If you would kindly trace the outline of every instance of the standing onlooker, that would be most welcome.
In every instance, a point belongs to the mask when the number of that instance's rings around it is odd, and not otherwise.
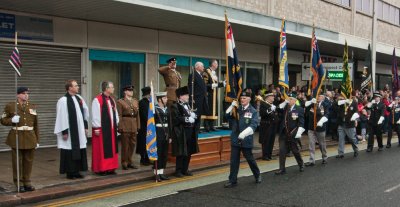
[[[148,114],[150,98],[151,88],[147,86],[141,89],[142,93],[142,98],[139,102],[139,112],[140,126],[141,126],[138,132],[136,153],[140,155],[140,164],[147,166],[150,165],[150,161],[147,153],[146,146],[146,138],[147,128]]]

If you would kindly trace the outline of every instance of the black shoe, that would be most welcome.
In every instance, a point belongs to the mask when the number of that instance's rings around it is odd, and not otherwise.
[[[237,183],[236,182],[234,183],[229,182],[225,184],[224,187],[225,188],[232,188],[237,186]]]
[[[372,152],[372,148],[367,148],[366,152]]]
[[[114,171],[108,171],[107,170],[106,175],[115,175],[118,174]]]
[[[141,161],[140,164],[144,166],[149,166],[150,164],[150,162],[148,161]]]
[[[173,175],[176,177],[181,178],[185,176],[181,173],[179,172],[177,172]]]
[[[160,180],[169,180],[171,179],[167,176],[163,174],[161,174],[158,176],[162,179]]]
[[[255,180],[256,184],[260,184],[262,181],[261,175],[258,176],[260,177],[256,178],[256,182]]]
[[[391,144],[387,144],[386,147],[387,148],[391,148]]]
[[[189,171],[182,173],[183,175],[188,176],[193,176],[193,174]]]
[[[24,187],[22,186],[20,186],[19,189],[19,193],[25,193],[26,191]]]
[[[161,182],[162,180],[160,177],[160,175],[156,175],[155,178],[155,179],[157,182]]]
[[[270,161],[271,159],[268,157],[262,157],[262,160]]]
[[[133,169],[139,169],[138,166],[130,164],[129,163],[127,167]]]
[[[32,186],[24,186],[24,189],[26,192],[31,191],[35,191],[35,188]]]
[[[95,174],[98,174],[96,175],[102,176],[106,176],[108,174],[105,172],[99,172]]]
[[[75,178],[74,175],[70,174],[67,174],[66,177],[67,179],[71,179],[71,180]]]
[[[337,155],[336,158],[340,158],[340,159],[344,158],[344,155]]]
[[[383,147],[379,147],[378,150],[378,151],[382,151],[383,149]]]
[[[299,170],[300,172],[304,172],[304,164],[300,166],[299,165]]]
[[[311,167],[315,165],[315,164],[311,162],[308,162],[306,163],[305,164],[306,167]]]
[[[77,174],[74,174],[74,177],[79,179],[83,179],[85,177],[79,173],[75,173]]]
[[[282,175],[286,174],[286,171],[284,170],[278,170],[280,171],[276,171],[275,174],[276,175]]]
[[[355,151],[353,156],[356,157],[358,157],[358,153],[359,155],[358,151]]]
[[[324,160],[322,162],[323,166],[325,164],[327,164],[327,162],[328,161]]]
[[[124,170],[128,170],[128,167],[126,166],[122,166],[123,171]]]

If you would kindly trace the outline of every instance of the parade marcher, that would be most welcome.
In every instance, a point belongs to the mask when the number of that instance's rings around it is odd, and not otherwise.
[[[136,149],[137,141],[137,137],[138,131],[141,127],[140,123],[139,110],[139,106],[137,98],[133,98],[134,85],[128,85],[123,88],[124,98],[117,100],[117,106],[119,118],[118,130],[121,135],[121,164],[123,170],[127,170],[130,168],[134,169],[138,169],[138,166],[135,165],[135,161],[132,157]]]
[[[204,66],[202,62],[197,62],[196,61],[195,66],[193,73],[190,74],[188,78],[189,98],[189,104],[194,107],[193,108],[195,113],[198,118],[196,118],[195,127],[195,135],[197,139],[198,135],[200,128],[201,116],[209,110],[208,106],[207,95],[207,88],[205,83],[203,79]]]
[[[157,162],[157,170],[159,171],[154,173],[158,176],[155,178],[159,181],[164,180],[169,180],[168,176],[164,174],[164,169],[166,168],[168,157],[168,149],[170,141],[168,131],[169,116],[169,112],[166,106],[167,102],[166,92],[162,92],[155,94],[158,103],[155,107],[155,117],[157,140],[157,153],[158,157]]]
[[[255,160],[252,152],[253,146],[253,135],[257,127],[258,123],[258,117],[256,109],[250,105],[251,94],[247,92],[242,92],[240,98],[240,105],[239,107],[237,101],[233,101],[230,107],[226,110],[226,114],[232,119],[234,119],[232,128],[231,137],[231,146],[230,169],[229,182],[225,184],[224,188],[229,188],[237,186],[237,176],[239,171],[240,159],[240,153],[241,151],[246,160],[254,176],[257,184],[262,182],[260,171]],[[237,109],[236,115],[233,114],[233,107],[236,107]]]
[[[176,165],[175,176],[177,177],[190,176],[194,175],[188,170],[191,157],[192,154],[199,152],[198,140],[195,136],[194,129],[195,125],[196,114],[192,112],[191,106],[189,104],[189,91],[187,86],[176,89],[176,95],[178,98],[178,102],[174,103],[171,107],[170,116],[173,120],[169,122],[174,124],[170,127],[172,132],[172,155],[176,157]]]
[[[57,144],[60,151],[60,174],[66,174],[67,179],[82,178],[84,177],[79,172],[88,170],[86,149],[87,145],[88,124],[89,116],[89,110],[87,105],[83,98],[79,95],[79,86],[76,80],[68,80],[65,85],[65,88],[67,92],[64,96],[59,99],[57,103],[57,110],[55,127],[54,132],[57,136]]]
[[[180,87],[181,83],[182,76],[181,75],[176,69],[177,65],[177,61],[175,57],[171,58],[167,60],[168,65],[160,67],[158,71],[163,76],[166,87],[168,100],[167,105],[169,107],[175,102],[177,101],[177,97],[175,93],[175,90]]]
[[[11,148],[12,156],[13,181],[17,187],[19,182],[19,192],[34,191],[35,189],[31,184],[31,180],[30,180],[35,149],[39,146],[39,137],[38,120],[36,106],[29,101],[29,89],[26,87],[19,87],[17,90],[17,100],[9,103],[5,107],[1,119],[1,124],[5,126],[12,126],[5,143]],[[17,179],[17,158],[16,160],[17,152],[19,156],[19,175],[20,173],[19,181]],[[16,148],[16,131],[18,131],[18,152]],[[17,106],[17,113],[16,110],[16,104]]]
[[[374,93],[373,98],[371,102],[367,104],[367,107],[370,111],[370,118],[368,122],[369,134],[367,152],[371,152],[373,150],[374,142],[374,137],[376,134],[378,145],[378,151],[382,151],[383,150],[382,135],[384,116],[384,111],[385,107],[383,103],[381,101],[381,94],[377,93]]]
[[[305,112],[309,114],[308,132],[309,142],[309,147],[310,155],[309,162],[306,163],[305,166],[315,166],[315,147],[317,141],[322,155],[322,164],[327,164],[327,158],[326,142],[325,138],[326,134],[326,127],[328,119],[329,113],[329,109],[325,100],[325,95],[319,95],[317,101],[315,98],[305,103],[306,108]]]
[[[262,146],[262,153],[263,151],[262,159],[267,160],[272,160],[272,153],[275,141],[275,138],[279,121],[279,115],[274,104],[273,105],[275,97],[274,93],[270,92],[265,95],[265,101],[260,100],[260,108],[259,112],[261,118],[259,130],[259,142]]]
[[[141,126],[138,132],[136,153],[140,155],[140,164],[147,166],[150,165],[150,161],[147,153],[146,144],[147,127],[148,115],[149,106],[150,98],[151,88],[147,86],[141,89],[142,93],[142,98],[139,102],[139,108],[140,126]]]
[[[338,150],[338,154],[335,158],[344,158],[345,137],[347,136],[352,146],[354,152],[353,156],[356,157],[358,156],[358,148],[356,144],[356,120],[359,118],[357,102],[352,99],[345,99],[343,95],[339,95],[337,103],[338,123],[338,131],[339,139]]]
[[[395,97],[394,101],[387,107],[387,111],[391,112],[390,113],[388,121],[388,136],[386,148],[391,148],[391,140],[393,135],[393,131],[397,133],[398,141],[399,139],[399,145],[397,146],[400,146],[400,105],[399,100],[400,102],[400,97]]]
[[[395,97],[393,102],[387,107],[387,111],[391,113],[390,114],[388,118],[388,136],[386,148],[391,148],[391,140],[393,135],[393,131],[395,131],[396,132],[399,139],[399,147],[400,145],[400,138],[399,138],[400,134],[400,110],[400,99],[399,97]]]
[[[214,59],[210,61],[210,66],[203,74],[203,78],[207,87],[208,105],[209,110],[205,111],[204,116],[202,118],[204,117],[204,127],[206,132],[213,131],[215,131],[214,122],[214,121],[218,119],[217,113],[218,103],[218,96],[217,89],[221,87],[225,87],[226,83],[225,81],[218,81],[218,78],[216,74],[216,71],[218,67],[218,61]]]
[[[92,168],[93,172],[101,176],[108,175],[112,175],[117,173],[115,171],[118,167],[118,154],[117,131],[117,127],[119,122],[119,118],[115,100],[112,96],[114,92],[114,86],[112,82],[108,81],[105,81],[101,83],[102,93],[95,97],[92,103]]]
[[[293,154],[296,160],[299,167],[300,172],[304,172],[304,163],[300,154],[298,144],[302,134],[305,131],[304,126],[304,109],[297,105],[296,104],[297,100],[295,94],[289,94],[289,98],[283,102],[279,105],[279,109],[283,111],[281,119],[281,123],[278,131],[280,135],[279,138],[279,170],[274,174],[279,175],[286,174],[285,164],[286,158],[287,148],[289,148]]]

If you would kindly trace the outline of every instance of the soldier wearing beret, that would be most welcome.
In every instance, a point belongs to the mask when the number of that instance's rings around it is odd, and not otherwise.
[[[163,76],[165,83],[167,91],[167,96],[168,100],[167,105],[169,106],[173,103],[177,101],[177,97],[175,93],[175,90],[180,87],[182,77],[180,73],[176,70],[177,62],[176,58],[173,57],[167,60],[168,65],[160,67],[158,71]]]
[[[5,143],[12,148],[12,153],[13,179],[15,185],[18,186],[18,181],[20,185],[19,192],[34,191],[35,189],[31,184],[31,180],[30,180],[35,149],[39,146],[39,133],[36,106],[28,101],[29,97],[29,89],[26,87],[19,87],[17,90],[17,103],[11,102],[6,105],[1,119],[1,124],[5,126],[12,126]],[[19,158],[20,181],[17,180],[17,162],[16,158],[18,152]],[[17,153],[16,133],[18,133],[18,151]],[[17,113],[16,110],[16,105],[17,107]]]
[[[137,169],[138,167],[134,165],[134,160],[132,160],[133,153],[136,148],[138,129],[142,126],[140,125],[139,108],[139,104],[137,99],[133,98],[133,94],[134,86],[128,85],[123,88],[124,94],[124,98],[118,100],[117,105],[118,113],[120,122],[118,128],[120,134],[121,132],[121,164],[123,170],[128,170],[128,168]]]

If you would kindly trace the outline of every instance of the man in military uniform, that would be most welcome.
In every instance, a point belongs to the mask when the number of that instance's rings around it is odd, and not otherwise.
[[[252,152],[253,144],[253,135],[257,127],[258,123],[258,115],[256,109],[250,105],[251,94],[247,92],[241,92],[240,102],[241,106],[238,106],[237,102],[233,101],[230,107],[226,111],[230,118],[236,120],[233,120],[231,136],[231,154],[229,182],[224,185],[225,188],[229,188],[237,186],[237,176],[239,171],[240,159],[240,153],[241,151],[248,163],[253,174],[255,178],[255,182],[258,184],[262,182],[260,171],[255,160]],[[232,115],[233,107],[237,108],[238,121],[235,115]]]
[[[374,135],[376,135],[378,143],[378,151],[382,151],[383,149],[382,137],[382,133],[384,117],[384,111],[385,107],[383,103],[382,101],[381,103],[381,94],[377,93],[374,93],[373,98],[374,96],[374,100],[372,100],[368,105],[367,103],[367,108],[371,111],[370,116],[368,123],[369,130],[370,130],[369,134],[367,152],[372,152],[372,151],[374,144]]]
[[[283,102],[279,105],[279,109],[283,110],[280,127],[278,131],[280,135],[279,138],[279,170],[274,173],[277,175],[281,175],[286,174],[285,163],[286,157],[288,147],[293,154],[296,160],[299,167],[300,172],[304,172],[304,163],[300,154],[298,145],[298,141],[301,137],[302,133],[305,131],[304,126],[304,110],[301,106],[296,105],[297,99],[295,94],[289,94],[289,98]]]
[[[394,131],[398,134],[397,135],[399,141],[399,145],[397,146],[400,146],[400,122],[400,105],[399,100],[400,102],[400,97],[395,97],[394,101],[387,107],[387,111],[391,112],[390,113],[388,121],[388,136],[386,148],[391,148],[391,140],[393,135],[393,131]]]
[[[225,87],[226,83],[225,81],[223,82],[219,82],[216,74],[216,70],[218,67],[218,62],[215,58],[214,60],[210,61],[210,66],[203,74],[203,78],[207,88],[208,104],[209,110],[205,112],[202,118],[204,118],[204,127],[207,133],[211,130],[211,131],[215,131],[214,125],[214,121],[218,119],[217,112],[218,101],[217,99],[218,95],[217,93],[217,89],[221,87]]]
[[[279,120],[279,116],[275,105],[273,104],[275,99],[275,94],[271,92],[265,95],[265,101],[260,101],[260,109],[259,111],[261,119],[260,123],[259,142],[262,146],[262,159],[268,161],[272,159],[272,153],[275,141],[276,131],[277,133],[277,128]]]
[[[18,181],[20,185],[19,192],[32,191],[36,189],[31,185],[31,181],[30,179],[35,150],[39,145],[39,133],[36,106],[28,101],[29,97],[29,89],[26,87],[19,87],[17,90],[17,102],[11,102],[6,105],[1,120],[1,124],[5,126],[13,126],[10,131],[6,140],[6,144],[11,147],[12,151],[13,180],[15,185],[18,186]],[[17,180],[17,160],[16,158],[18,152],[19,158],[19,167],[20,181]],[[16,133],[18,131],[18,151],[17,153]],[[16,110],[16,104],[17,106],[17,113]]]
[[[157,153],[158,157],[157,162],[157,167],[156,178],[158,181],[165,180],[169,180],[169,178],[164,174],[164,170],[166,166],[168,158],[168,149],[170,141],[168,133],[168,126],[169,112],[166,106],[167,102],[166,92],[161,92],[156,94],[157,101],[158,103],[155,107],[155,117],[157,140]],[[153,168],[156,169],[155,163]]]
[[[170,127],[172,132],[172,155],[176,157],[176,165],[175,176],[178,177],[188,176],[192,176],[192,173],[188,169],[191,157],[191,155],[199,152],[199,148],[197,138],[194,133],[195,127],[196,114],[191,111],[191,107],[189,103],[189,91],[187,86],[176,89],[176,96],[178,97],[178,101],[171,105],[170,117],[172,117],[171,123]]]
[[[177,101],[177,97],[175,93],[175,90],[180,87],[181,81],[182,78],[180,73],[176,70],[177,62],[176,58],[173,57],[167,60],[168,65],[160,67],[158,71],[163,76],[166,87],[168,100],[167,105],[168,107],[172,105],[173,103]]]
[[[309,143],[309,147],[310,155],[309,162],[304,165],[307,166],[315,166],[315,143],[318,142],[319,146],[322,156],[322,164],[327,164],[327,156],[325,136],[326,136],[326,124],[328,120],[329,113],[329,109],[326,104],[324,95],[319,95],[317,101],[314,97],[312,100],[305,102],[306,110],[305,110],[309,117],[308,130]]]
[[[358,156],[358,148],[356,144],[356,136],[355,138],[356,133],[355,122],[359,118],[358,109],[356,101],[349,99],[345,100],[344,96],[340,95],[337,102],[337,106],[338,120],[337,119],[338,127],[339,143],[338,150],[338,154],[336,158],[344,158],[344,153],[345,137],[347,136],[352,146],[354,152],[353,156],[356,157]]]
[[[119,118],[119,123],[118,130],[121,135],[121,164],[123,170],[128,170],[128,168],[137,169],[138,167],[134,164],[134,160],[132,160],[133,153],[136,148],[138,129],[141,127],[140,122],[138,100],[135,98],[133,98],[133,94],[134,86],[128,85],[123,88],[124,94],[124,98],[117,100],[117,106]]]

